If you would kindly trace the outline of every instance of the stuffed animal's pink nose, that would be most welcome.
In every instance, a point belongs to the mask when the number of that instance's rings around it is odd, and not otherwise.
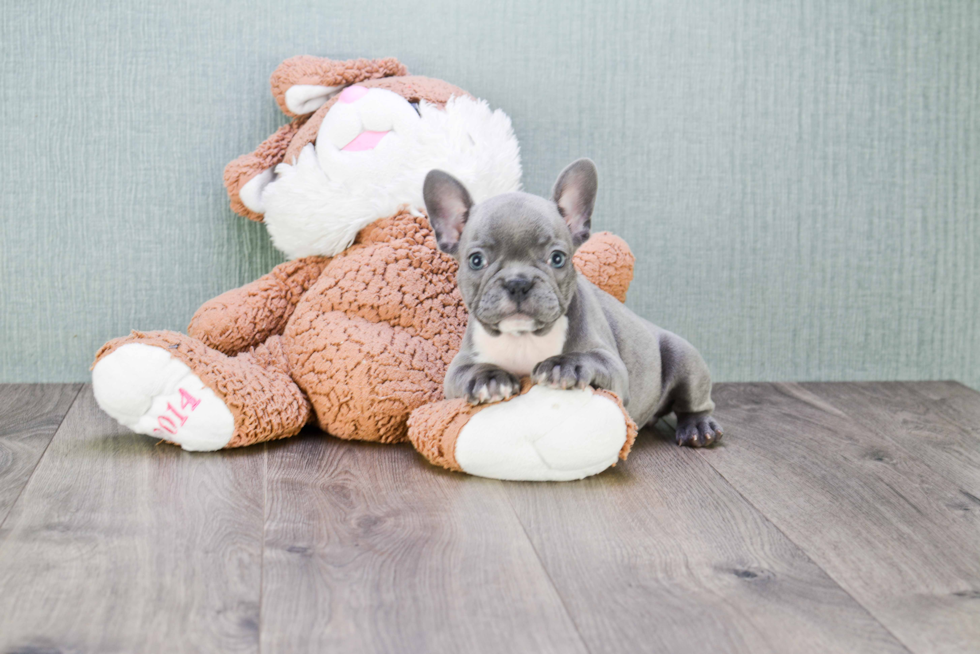
[[[355,86],[347,86],[341,93],[339,97],[339,102],[350,103],[355,102],[368,93],[368,89],[362,86]]]

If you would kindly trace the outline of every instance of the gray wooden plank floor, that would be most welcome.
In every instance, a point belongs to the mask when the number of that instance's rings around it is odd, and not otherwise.
[[[426,466],[411,448],[339,441],[312,434],[269,445],[269,478],[266,523],[262,625],[262,651],[365,652],[586,652],[573,624],[507,500],[500,482],[466,477]]]
[[[0,652],[354,651],[359,652],[976,652],[980,644],[980,394],[953,382],[855,384],[721,384],[716,389],[717,412],[728,433],[722,446],[699,452],[672,445],[669,424],[643,431],[629,461],[593,479],[563,484],[504,483],[431,469],[410,447],[341,442],[311,431],[282,442],[225,452],[193,455],[127,432],[98,411],[89,387],[76,385],[0,386]]]
[[[53,385],[0,385],[0,526],[27,482],[81,388],[80,384]]]
[[[722,408],[720,418],[735,427],[724,448],[703,455],[717,471],[910,649],[916,652],[980,652],[980,511],[963,509],[962,489],[952,480],[975,477],[975,465],[969,458],[936,454],[945,447],[952,451],[963,447],[963,435],[947,422],[932,419],[923,398],[904,396],[897,384],[809,385],[785,384],[720,386],[716,400]]]

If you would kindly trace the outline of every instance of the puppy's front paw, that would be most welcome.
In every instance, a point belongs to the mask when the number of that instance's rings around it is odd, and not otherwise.
[[[597,366],[591,358],[577,354],[563,354],[546,359],[536,365],[531,378],[534,383],[558,389],[580,389],[590,385],[599,388],[607,387]]]
[[[474,405],[486,403],[498,402],[508,398],[517,393],[520,388],[520,382],[516,376],[500,368],[486,368],[476,372],[467,384],[465,396],[468,402]]]
[[[677,417],[677,423],[675,434],[677,444],[693,447],[707,447],[719,441],[723,434],[721,427],[713,417],[709,415],[687,414]]]

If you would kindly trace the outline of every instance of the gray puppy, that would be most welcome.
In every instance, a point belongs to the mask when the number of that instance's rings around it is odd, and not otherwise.
[[[576,272],[570,257],[589,237],[598,178],[594,163],[582,158],[568,166],[558,177],[551,200],[520,192],[501,194],[475,206],[463,184],[442,170],[429,171],[424,184],[424,200],[440,249],[459,260],[457,280],[469,314],[468,330],[444,380],[447,398],[464,397],[473,404],[500,401],[519,391],[519,377],[530,375],[534,383],[565,389],[589,386],[610,390],[620,397],[632,419],[641,427],[672,411],[677,415],[676,442],[697,447],[710,445],[721,438],[722,430],[712,416],[710,372],[700,355],[687,341],[644,320]]]

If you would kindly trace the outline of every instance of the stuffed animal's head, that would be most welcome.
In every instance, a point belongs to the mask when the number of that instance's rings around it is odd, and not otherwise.
[[[507,115],[454,86],[440,80],[408,75],[405,67],[394,59],[340,61],[304,56],[288,59],[271,75],[272,90],[281,109],[295,120],[279,129],[254,152],[230,163],[225,170],[225,181],[233,211],[266,224],[275,246],[292,259],[312,255],[334,256],[349,246],[361,229],[380,218],[392,215],[402,206],[424,209],[422,190],[425,174],[434,167],[448,172],[464,183],[476,201],[520,188],[521,169],[518,144]]]

